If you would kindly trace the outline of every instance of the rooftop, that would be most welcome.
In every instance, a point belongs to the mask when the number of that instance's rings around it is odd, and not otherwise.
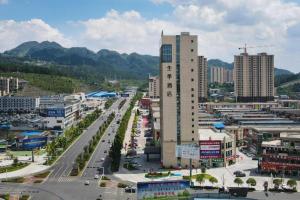
[[[300,132],[284,132],[280,133],[280,138],[289,138],[300,139]]]
[[[287,132],[300,132],[300,125],[288,126],[280,125],[282,126],[269,126],[257,127],[259,126],[252,127],[252,129],[258,132],[270,131]]]
[[[213,129],[208,129],[209,128],[205,129],[198,129],[198,132],[199,140],[223,140],[225,138],[230,139],[228,138],[232,138],[231,135],[223,131],[224,132],[217,132],[217,131]]]
[[[274,146],[280,146],[281,144],[281,140],[273,140],[271,141],[263,141],[262,144],[263,145],[269,146],[267,145]]]

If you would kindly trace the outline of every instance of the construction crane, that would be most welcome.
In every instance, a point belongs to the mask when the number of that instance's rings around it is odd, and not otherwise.
[[[239,50],[243,49],[245,54],[246,52],[247,54],[247,48],[262,48],[267,47],[271,47],[274,45],[270,45],[256,46],[249,46],[251,47],[247,46],[247,45],[246,43],[244,47],[240,47],[238,48]]]

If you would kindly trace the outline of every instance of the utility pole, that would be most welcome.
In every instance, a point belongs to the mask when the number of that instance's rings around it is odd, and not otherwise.
[[[34,162],[34,150],[32,148],[32,162]]]
[[[192,185],[192,159],[191,158],[189,159],[190,165],[190,188]]]

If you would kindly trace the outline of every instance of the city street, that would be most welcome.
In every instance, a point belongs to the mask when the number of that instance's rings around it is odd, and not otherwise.
[[[95,135],[99,128],[107,118],[117,107],[121,101],[121,99],[118,99],[107,111],[103,112],[101,116],[90,126],[86,129],[74,144],[64,153],[62,157],[60,157],[52,169],[53,170],[49,177],[47,181],[60,181],[62,177],[63,178],[68,177],[71,170],[74,162],[78,154],[82,152],[85,145],[87,145],[91,138]]]
[[[99,173],[97,169],[98,167],[105,168],[104,172],[108,173],[109,160],[107,159],[103,162],[101,162],[101,158],[106,158],[108,154],[110,146],[114,139],[118,126],[117,121],[122,118],[129,106],[131,99],[129,97],[119,112],[118,107],[123,98],[119,98],[107,111],[103,112],[101,116],[89,127],[81,135],[57,161],[52,168],[52,172],[44,183],[37,185],[9,184],[0,184],[0,193],[23,194],[27,194],[31,195],[32,199],[41,200],[39,199],[56,200],[61,199],[68,200],[68,199],[72,200],[76,199],[81,200],[96,199],[101,193],[102,199],[125,199],[123,198],[135,199],[135,194],[125,194],[124,189],[118,188],[100,188],[98,184],[99,180],[94,179],[95,174]],[[83,149],[83,148],[96,133],[101,125],[112,112],[116,112],[116,116],[102,137],[93,154],[82,174],[82,177],[70,177],[69,174],[72,168],[73,163],[77,156]],[[90,184],[85,186],[84,182],[89,179]]]

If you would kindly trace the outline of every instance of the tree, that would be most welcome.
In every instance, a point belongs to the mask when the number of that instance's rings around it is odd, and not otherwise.
[[[275,189],[278,189],[279,187],[282,183],[282,179],[274,179],[273,182]]]
[[[252,186],[256,186],[256,180],[253,178],[248,178],[246,182],[248,185]]]
[[[219,183],[218,182],[217,178],[216,178],[212,176],[212,177],[209,178],[209,182],[212,183],[213,186],[215,183]]]
[[[234,179],[234,183],[235,183],[239,186],[243,184],[244,183],[242,179],[237,177],[237,178]]]
[[[18,158],[14,158],[13,162],[13,166],[16,166],[17,165],[19,161],[18,162]]]
[[[196,181],[199,182],[200,185],[204,182],[205,178],[203,174],[199,174],[198,176],[197,174]]]
[[[297,185],[297,184],[296,180],[292,179],[291,179],[287,181],[287,185],[290,187],[295,189]]]

